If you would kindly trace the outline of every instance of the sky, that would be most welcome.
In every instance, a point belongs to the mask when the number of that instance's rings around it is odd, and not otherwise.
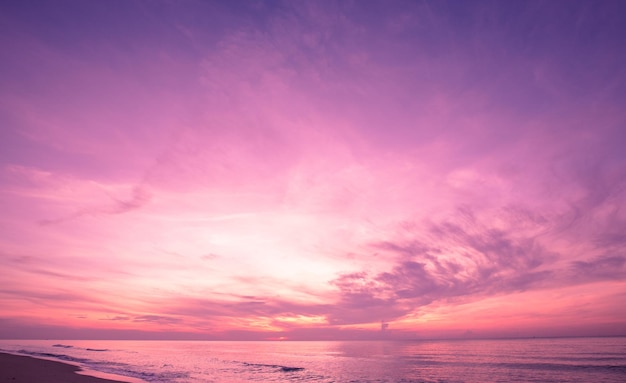
[[[622,1],[120,1],[3,1],[0,10],[0,338],[103,339],[415,339],[426,338],[626,335],[626,3]]]

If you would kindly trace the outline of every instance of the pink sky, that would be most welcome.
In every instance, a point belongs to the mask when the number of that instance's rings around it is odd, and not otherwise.
[[[255,2],[48,2],[29,1],[0,4],[0,338],[343,339],[595,335],[626,335],[626,38],[626,7],[620,1],[480,2]],[[381,320],[390,324],[382,335]]]

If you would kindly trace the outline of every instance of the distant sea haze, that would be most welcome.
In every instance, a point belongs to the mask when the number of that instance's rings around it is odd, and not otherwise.
[[[223,341],[98,341],[0,340],[0,351],[74,363],[89,370],[139,379],[152,383],[238,382],[323,382],[327,383],[370,382],[421,382],[425,383],[500,382],[587,382],[626,383],[626,337],[608,337],[604,338],[557,338],[497,340],[367,341],[267,342]]]

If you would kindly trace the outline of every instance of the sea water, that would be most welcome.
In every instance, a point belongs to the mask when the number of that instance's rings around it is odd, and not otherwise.
[[[150,382],[169,383],[228,382],[330,382],[340,383],[357,382],[426,382],[430,383],[493,382],[588,382],[626,383],[626,337],[609,338],[564,338],[497,340],[335,341],[298,342],[294,341],[273,342],[171,341],[66,341],[0,340],[0,351],[72,362],[91,370],[137,378]]]

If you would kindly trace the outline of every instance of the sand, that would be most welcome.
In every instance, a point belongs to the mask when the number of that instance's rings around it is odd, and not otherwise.
[[[26,356],[21,356],[3,353],[0,353],[0,383],[14,382],[17,383],[121,383],[117,381],[105,379],[84,375],[80,375],[75,373],[81,369],[73,365],[52,361],[33,358]]]

